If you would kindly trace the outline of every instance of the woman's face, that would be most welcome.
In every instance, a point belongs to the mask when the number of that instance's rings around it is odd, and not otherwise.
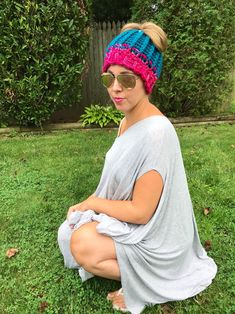
[[[114,83],[108,88],[107,89],[111,99],[112,99],[116,108],[121,111],[125,114],[131,111],[137,106],[142,103],[142,101],[146,100],[147,96],[142,79],[138,76],[136,75],[130,70],[126,68],[119,65],[112,65],[108,68],[107,72],[113,74],[115,77]],[[116,77],[120,74],[134,74],[136,77],[136,84],[134,88],[132,89],[128,89],[122,86],[118,81]]]

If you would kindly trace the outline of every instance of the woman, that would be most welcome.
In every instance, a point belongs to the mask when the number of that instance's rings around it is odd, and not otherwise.
[[[121,281],[122,289],[108,294],[107,298],[113,303],[113,307],[123,312],[140,313],[146,305],[158,304],[173,300],[181,300],[194,296],[209,286],[217,271],[216,264],[207,255],[200,243],[190,197],[178,139],[171,122],[148,100],[152,90],[161,73],[163,54],[167,44],[166,35],[160,27],[152,23],[136,24],[132,23],[124,26],[120,34],[111,41],[106,50],[103,67],[102,81],[117,109],[122,111],[125,115],[119,129],[118,135],[111,148],[106,155],[105,164],[99,184],[94,194],[84,201],[69,208],[67,219],[60,227],[58,237],[59,246],[64,256],[65,266],[78,269],[83,282],[95,275]]]

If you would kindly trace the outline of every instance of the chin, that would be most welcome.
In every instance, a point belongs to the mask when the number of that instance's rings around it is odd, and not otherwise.
[[[119,111],[123,112],[124,114],[128,111],[126,110],[120,105],[116,105],[115,103],[115,108]]]

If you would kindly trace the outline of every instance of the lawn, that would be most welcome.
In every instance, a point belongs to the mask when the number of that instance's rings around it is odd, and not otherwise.
[[[12,135],[0,138],[0,227],[0,314],[11,313],[17,314],[34,313],[109,314],[116,313],[106,299],[107,291],[119,288],[119,283],[100,278],[94,278],[82,284],[75,270],[65,269],[57,244],[57,229],[65,218],[68,207],[84,199],[95,190],[101,173],[105,154],[116,135],[116,131],[100,130],[81,131],[77,130],[33,135],[33,134]],[[198,296],[181,302],[169,302],[167,307],[157,305],[151,308],[146,308],[144,313],[154,314],[161,313],[192,313],[235,314],[234,246],[235,238],[235,125],[223,124],[225,125],[182,128],[177,130],[181,143],[188,180],[202,244],[207,240],[211,240],[211,248],[207,253],[215,259],[218,266],[218,273],[212,285]],[[20,251],[12,258],[6,257],[6,251],[13,247]],[[212,209],[207,216],[202,210],[208,206]]]

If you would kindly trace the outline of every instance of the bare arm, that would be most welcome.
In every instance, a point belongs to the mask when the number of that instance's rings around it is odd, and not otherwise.
[[[163,187],[163,182],[161,177],[159,173],[153,170],[151,170],[139,178],[136,182],[134,187],[133,196],[132,200],[128,201],[112,200],[103,199],[98,197],[90,197],[83,202],[70,207],[69,212],[79,210],[83,211],[91,209],[98,213],[104,213],[119,220],[132,223],[139,224],[146,224],[150,219],[154,213],[155,210],[160,199]]]

